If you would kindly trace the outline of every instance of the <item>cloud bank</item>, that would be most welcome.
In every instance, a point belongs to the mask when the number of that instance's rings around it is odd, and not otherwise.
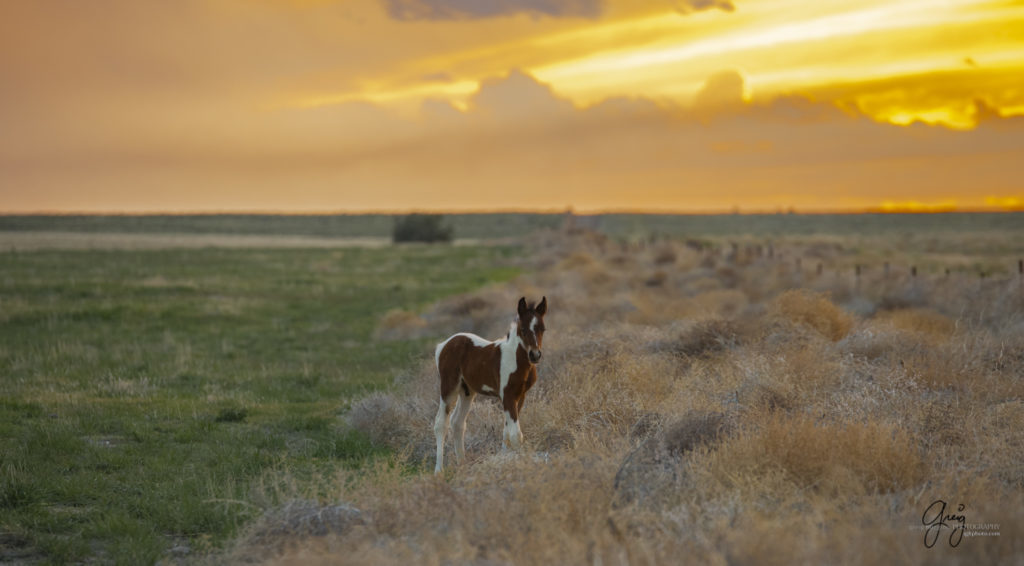
[[[9,210],[18,202],[12,191],[35,191],[35,210],[202,210],[477,210],[490,209],[593,210],[744,211],[869,209],[885,202],[937,202],[990,195],[1021,196],[1018,157],[1024,153],[1024,118],[1002,118],[978,101],[975,112],[982,118],[975,130],[961,131],[921,124],[905,127],[876,122],[856,112],[796,96],[755,103],[745,101],[743,75],[730,69],[711,76],[691,105],[668,104],[642,98],[618,98],[580,109],[523,71],[485,81],[463,111],[441,101],[426,102],[417,116],[400,116],[364,102],[277,111],[256,120],[226,115],[230,127],[200,130],[181,123],[147,138],[57,147],[0,153],[0,206]]]

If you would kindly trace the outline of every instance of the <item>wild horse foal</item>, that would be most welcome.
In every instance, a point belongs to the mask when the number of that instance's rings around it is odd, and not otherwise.
[[[522,409],[526,393],[537,380],[536,365],[540,359],[547,303],[545,297],[535,306],[522,297],[518,303],[518,316],[512,323],[506,338],[490,342],[472,333],[457,333],[436,346],[435,359],[440,377],[440,405],[434,424],[437,447],[435,473],[440,473],[443,467],[444,446],[453,407],[455,411],[453,428],[456,460],[461,461],[465,454],[464,441],[466,419],[475,396],[479,394],[498,397],[501,401],[505,414],[503,444],[517,450],[522,442],[522,433],[519,426],[519,414]]]

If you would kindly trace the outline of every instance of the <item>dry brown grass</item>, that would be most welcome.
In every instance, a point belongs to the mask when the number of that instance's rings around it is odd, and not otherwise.
[[[949,338],[956,331],[956,322],[943,314],[930,309],[903,309],[881,313],[877,318],[890,324],[896,328],[912,332],[920,333],[939,340]]]
[[[852,317],[821,295],[802,290],[791,290],[783,293],[776,298],[773,306],[778,315],[788,320],[809,326],[830,340],[837,341],[845,337],[852,327],[853,321]]]
[[[771,412],[748,418],[746,430],[706,456],[701,465],[728,488],[733,486],[728,477],[737,470],[743,470],[745,474],[762,475],[781,474],[784,480],[792,482],[798,489],[813,490],[833,497],[872,493],[889,493],[916,485],[924,476],[924,463],[915,441],[907,431],[886,423],[830,422],[804,414],[790,415]]]
[[[1024,516],[1024,302],[1012,284],[979,287],[976,280],[904,280],[865,273],[860,281],[839,272],[799,273],[763,256],[736,260],[671,242],[629,254],[583,231],[556,243],[546,242],[535,276],[440,303],[420,316],[443,334],[476,328],[505,330],[510,302],[521,294],[548,296],[551,307],[539,384],[529,395],[521,418],[527,447],[516,455],[500,451],[502,414],[497,404],[479,399],[469,418],[466,462],[434,478],[432,420],[436,405],[436,374],[428,355],[391,389],[354,402],[343,421],[394,453],[363,469],[310,480],[291,479],[285,466],[266,485],[294,484],[292,491],[254,494],[267,511],[217,562],[303,564],[713,564],[1014,563],[1024,562],[1024,540],[1016,535]],[[924,548],[922,513],[937,498],[965,506],[968,523],[999,523],[999,537],[968,537],[951,549],[946,528],[935,548]],[[859,260],[840,241],[776,246],[776,254],[847,266]],[[405,312],[380,326],[418,325]],[[660,271],[656,286],[646,283]]]

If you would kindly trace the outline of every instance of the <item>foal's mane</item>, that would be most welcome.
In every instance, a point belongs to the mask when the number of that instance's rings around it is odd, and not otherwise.
[[[509,328],[506,334],[505,341],[507,341],[511,339],[513,333],[518,331],[519,323],[520,321],[518,315],[513,318],[509,326]]]

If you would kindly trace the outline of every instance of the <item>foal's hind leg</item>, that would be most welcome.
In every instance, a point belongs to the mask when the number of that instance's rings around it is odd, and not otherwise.
[[[434,429],[436,440],[436,447],[437,451],[436,455],[435,474],[441,473],[444,462],[444,448],[445,440],[449,423],[449,418],[456,401],[456,396],[454,393],[449,395],[447,399],[445,397],[441,397],[437,414],[434,423]]]
[[[469,391],[464,384],[461,386],[453,420],[454,443],[456,456],[456,462],[461,462],[465,456],[465,450],[464,441],[466,422],[473,400],[475,399],[476,393]]]

